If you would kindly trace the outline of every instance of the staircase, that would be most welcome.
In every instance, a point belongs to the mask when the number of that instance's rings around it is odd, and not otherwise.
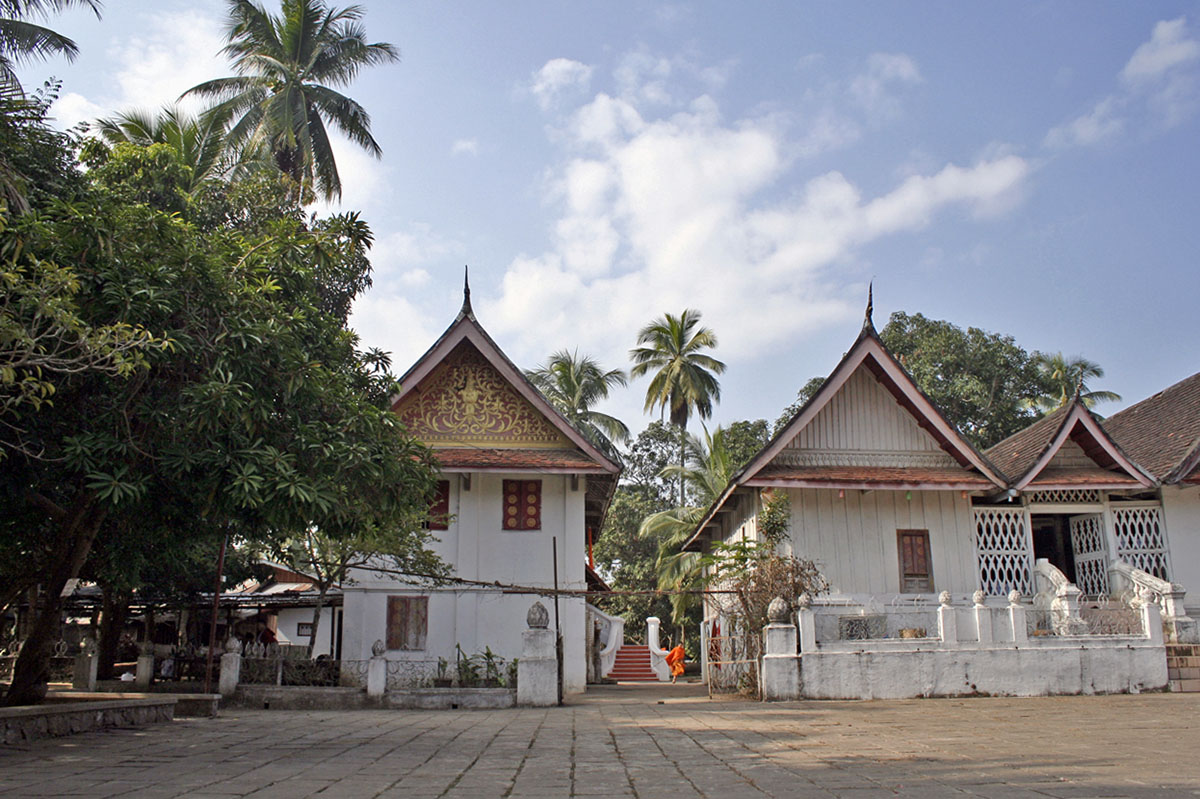
[[[658,678],[652,668],[649,649],[645,645],[627,644],[622,644],[616,653],[614,666],[607,678],[621,682],[657,682]]]
[[[1200,692],[1200,645],[1180,644],[1168,644],[1166,646],[1169,687],[1172,692]]]

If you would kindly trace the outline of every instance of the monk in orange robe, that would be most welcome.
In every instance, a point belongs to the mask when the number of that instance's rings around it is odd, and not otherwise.
[[[671,682],[674,684],[679,676],[683,675],[685,670],[684,668],[685,652],[682,644],[678,644],[667,654],[665,660],[670,669],[672,677]]]

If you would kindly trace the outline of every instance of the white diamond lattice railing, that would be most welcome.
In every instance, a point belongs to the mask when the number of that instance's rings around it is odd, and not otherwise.
[[[1163,580],[1170,580],[1169,569],[1161,507],[1156,503],[1112,507],[1111,514],[1117,548],[1117,557],[1128,564]]]
[[[1071,517],[1069,523],[1071,540],[1074,558],[1077,584],[1083,594],[1093,596],[1103,596],[1109,594],[1108,571],[1108,558],[1103,526],[1103,518],[1101,514],[1089,514]]]
[[[1033,593],[1032,566],[1032,546],[1026,508],[988,507],[979,507],[974,510],[980,588],[988,595],[1004,596],[1014,589],[1029,597]]]

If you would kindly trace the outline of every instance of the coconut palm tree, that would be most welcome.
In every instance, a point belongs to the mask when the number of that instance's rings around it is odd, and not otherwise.
[[[363,10],[358,6],[330,9],[320,0],[283,0],[281,16],[273,16],[253,0],[230,0],[229,43],[222,51],[231,58],[237,75],[203,82],[184,93],[215,100],[211,113],[229,119],[225,144],[236,151],[259,145],[268,148],[277,167],[300,188],[308,188],[327,200],[341,197],[341,184],[326,127],[329,123],[376,158],[383,152],[370,133],[370,117],[361,105],[330,87],[348,85],[362,68],[398,60],[398,50],[389,43],[368,43],[361,21]]]
[[[1093,391],[1088,389],[1087,381],[1104,377],[1104,371],[1098,364],[1079,356],[1068,358],[1061,353],[1037,354],[1036,359],[1037,366],[1047,384],[1047,392],[1030,404],[1046,411],[1052,411],[1067,404],[1077,392],[1084,407],[1091,408],[1100,402],[1109,401],[1120,401],[1120,395],[1110,391]]]
[[[74,41],[46,27],[29,22],[30,17],[47,18],[53,13],[78,5],[88,7],[99,17],[102,4],[100,0],[0,0],[0,87],[21,92],[21,85],[15,73],[15,65],[21,61],[42,60],[61,54],[71,61],[78,54],[78,47]]]
[[[190,115],[176,107],[166,107],[156,114],[138,108],[96,121],[95,128],[106,142],[113,145],[124,142],[145,146],[165,143],[179,154],[181,162],[192,169],[192,182],[188,190],[193,191],[206,181],[220,176],[229,171],[232,165],[224,146],[224,120],[215,115],[207,114],[199,118]]]
[[[648,324],[639,332],[637,342],[640,346],[629,352],[634,364],[630,375],[635,378],[654,371],[654,375],[647,389],[644,409],[648,412],[657,406],[680,428],[680,467],[684,467],[687,423],[693,412],[705,420],[711,416],[714,403],[720,400],[720,386],[716,376],[724,372],[726,364],[702,352],[717,347],[717,337],[710,328],[699,327],[700,311],[685,309],[678,317],[668,314]],[[680,480],[680,506],[686,505],[685,482]]]
[[[608,397],[611,388],[628,384],[625,373],[619,369],[605,371],[594,358],[565,350],[552,353],[545,364],[534,370],[526,370],[525,375],[568,420],[580,432],[610,457],[619,458],[616,443],[626,443],[630,437],[629,429],[624,423],[614,417],[592,409],[594,404]]]
[[[639,529],[639,536],[648,537],[658,542],[656,569],[659,590],[676,592],[670,596],[673,623],[682,624],[686,613],[695,604],[695,595],[680,592],[696,585],[700,576],[701,557],[699,553],[681,551],[682,547],[709,507],[727,486],[735,470],[735,462],[726,439],[726,430],[719,426],[713,431],[704,430],[704,439],[689,434],[686,445],[687,462],[684,466],[674,465],[666,467],[661,474],[665,477],[675,477],[691,488],[695,504],[670,509],[645,517]]]

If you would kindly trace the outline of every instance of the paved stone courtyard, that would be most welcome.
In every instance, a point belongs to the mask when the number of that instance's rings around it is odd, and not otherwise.
[[[974,797],[1013,799],[1020,797],[1167,797],[1200,795],[1200,694],[1081,697],[762,704],[710,700],[694,686],[605,689],[564,707],[543,710],[302,712],[226,709],[218,719],[179,720],[170,724],[44,741],[26,747],[0,747],[0,795],[22,796],[273,798],[460,797],[840,797],[844,799]]]

